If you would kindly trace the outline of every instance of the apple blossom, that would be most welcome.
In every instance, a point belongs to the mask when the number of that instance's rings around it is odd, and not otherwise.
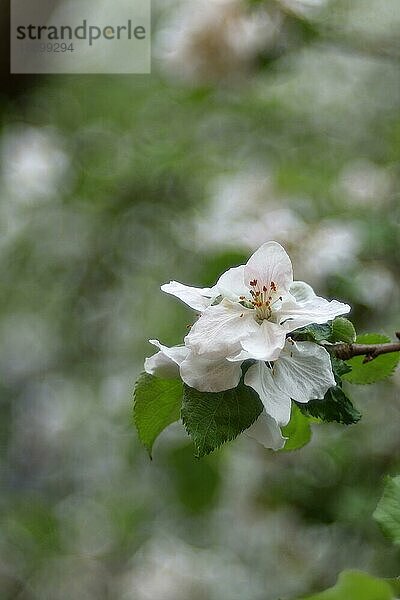
[[[221,275],[215,285],[209,288],[190,287],[175,281],[163,285],[162,290],[179,298],[199,313],[183,344],[169,348],[156,340],[150,340],[159,350],[145,361],[145,373],[140,376],[135,387],[134,417],[142,442],[150,452],[156,436],[179,416],[192,439],[198,457],[204,456],[242,433],[275,450],[299,448],[310,439],[310,418],[315,417],[323,421],[347,424],[357,423],[361,416],[343,390],[340,382],[363,383],[383,379],[392,373],[400,355],[398,342],[392,343],[384,336],[372,334],[357,337],[353,324],[345,318],[336,318],[350,311],[349,305],[318,297],[308,283],[293,280],[292,264],[285,250],[277,242],[266,242],[252,255],[246,264],[231,268]],[[389,358],[383,363],[373,360],[380,354],[386,354]],[[347,361],[357,356],[366,356],[362,363]]]
[[[312,323],[324,323],[338,316],[349,312],[350,307],[335,300],[329,301],[315,295],[311,287],[303,282],[293,281],[292,265],[289,257],[281,245],[275,242],[266,242],[250,258],[247,264],[232,268],[223,274],[213,288],[192,288],[173,281],[162,286],[162,290],[176,296],[202,313],[185,339],[185,344],[197,355],[217,356],[232,360],[242,361],[248,359],[271,361],[278,357],[284,345],[287,334],[294,330]],[[217,299],[222,300],[215,305]]]
[[[266,242],[252,255],[246,264],[230,269],[223,274],[212,288],[195,288],[173,281],[162,286],[162,290],[177,297],[201,313],[184,340],[184,345],[168,348],[156,340],[149,340],[160,350],[145,361],[146,373],[164,378],[180,377],[185,384],[201,392],[217,393],[236,388],[241,380],[243,363],[248,360],[252,361],[244,376],[244,385],[255,389],[263,405],[263,411],[245,433],[267,447],[278,449],[286,442],[279,428],[289,423],[292,400],[301,403],[323,398],[328,389],[335,385],[329,354],[324,348],[313,342],[294,342],[289,335],[292,331],[313,323],[321,324],[349,311],[351,307],[335,300],[329,301],[316,295],[310,285],[300,281],[293,281],[292,265],[289,257],[281,245],[275,242]]]

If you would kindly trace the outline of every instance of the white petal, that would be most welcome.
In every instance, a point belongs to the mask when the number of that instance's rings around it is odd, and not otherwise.
[[[172,281],[161,286],[161,290],[167,293],[175,296],[184,302],[193,309],[201,312],[211,304],[213,294],[210,288],[199,288],[187,286],[176,281]]]
[[[190,352],[186,359],[181,363],[180,370],[181,377],[186,384],[200,391],[209,392],[218,392],[234,388],[238,385],[242,374],[240,363],[233,363],[221,358],[212,359]]]
[[[266,366],[265,362],[259,361],[247,370],[244,380],[245,385],[252,387],[258,394],[265,408],[267,414],[274,418],[279,425],[285,425],[290,421],[291,405],[291,401],[290,396],[280,390],[277,386],[272,375],[272,370]]]
[[[244,433],[251,438],[255,440],[266,448],[270,448],[277,451],[283,447],[287,438],[282,437],[280,428],[275,420],[263,410],[263,411],[258,418]]]
[[[242,362],[249,359],[252,359],[253,357],[250,353],[242,349],[241,351],[236,354],[232,354],[231,356],[228,356],[225,358],[229,361],[234,362]]]
[[[288,255],[282,246],[276,242],[267,242],[260,247],[250,258],[245,266],[244,273],[245,284],[249,287],[250,280],[256,280],[260,288],[265,285],[269,291],[271,282],[277,286],[277,291],[278,295],[283,295],[288,292],[293,280],[292,264]]]
[[[150,357],[145,359],[144,366],[145,371],[150,374],[162,378],[174,378],[179,377],[179,365],[186,357],[189,351],[185,346],[176,346],[171,348],[164,346],[157,340],[148,340],[154,345],[159,348],[159,352]]]
[[[288,333],[298,328],[314,323],[321,324],[333,319],[337,316],[350,312],[350,306],[335,300],[329,301],[321,297],[316,296],[304,302],[297,302],[291,299],[284,301],[279,309],[276,313],[276,317]]]
[[[185,338],[185,344],[199,354],[209,354],[218,355],[224,358],[240,351],[240,339],[246,337],[250,334],[256,332],[258,326],[254,319],[255,310],[245,308],[241,305],[224,299],[220,304],[207,308],[193,326],[188,334]]]
[[[236,302],[241,295],[249,296],[248,290],[244,283],[244,265],[240,265],[240,266],[232,268],[222,274],[216,284],[212,289],[212,291],[216,296],[220,295],[231,300],[236,300]]]
[[[322,399],[329,388],[335,385],[335,381],[332,370],[330,358],[328,353],[323,347],[311,342],[303,342],[293,343],[287,342],[284,350],[274,365],[273,372],[273,378],[277,386],[282,392],[298,402],[305,403],[313,399]]]
[[[309,300],[315,297],[316,295],[312,287],[308,284],[302,281],[294,281],[290,287],[289,292],[294,297],[297,302],[304,302]]]
[[[177,365],[161,352],[157,352],[157,353],[150,357],[145,359],[144,364],[144,369],[147,373],[163,379],[175,378],[179,377],[179,369]]]
[[[169,347],[162,344],[157,340],[149,340],[150,343],[155,346],[167,356],[171,360],[177,364],[180,365],[183,360],[187,357],[189,351],[184,345]]]
[[[285,329],[282,326],[267,320],[264,320],[251,335],[242,340],[241,344],[243,349],[247,352],[249,358],[266,361],[272,361],[277,359],[285,343],[286,333]]]

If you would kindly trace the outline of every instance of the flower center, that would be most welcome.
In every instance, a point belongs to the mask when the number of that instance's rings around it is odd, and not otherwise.
[[[250,281],[250,294],[252,298],[249,303],[256,311],[256,320],[260,322],[270,319],[272,314],[272,307],[278,300],[282,300],[281,296],[277,297],[278,289],[276,284],[271,280],[269,287],[265,285],[261,286],[255,278],[254,280]],[[246,300],[245,296],[241,296],[240,300]]]

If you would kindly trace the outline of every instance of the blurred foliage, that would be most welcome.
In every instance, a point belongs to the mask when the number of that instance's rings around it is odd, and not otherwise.
[[[341,574],[338,582],[334,587],[321,593],[310,596],[305,600],[346,600],[351,597],[354,600],[395,600],[394,592],[388,582],[372,577],[364,573],[358,572],[353,572],[349,571]]]
[[[229,60],[229,76],[197,80],[196,59],[202,47],[176,57],[173,73],[161,55],[161,32],[178,9],[173,2],[154,2],[154,68],[151,76],[56,76],[16,79],[10,96],[5,89],[1,97],[0,295],[0,444],[0,586],[2,598],[25,600],[159,599],[262,600],[303,596],[333,585],[343,568],[361,569],[379,577],[397,576],[400,554],[385,539],[371,516],[383,489],[382,475],[399,473],[399,378],[356,390],[355,400],[364,416],[357,426],[315,425],[312,443],[294,453],[270,453],[246,439],[227,445],[221,456],[194,461],[181,428],[173,425],[156,441],[152,463],[140,445],[130,419],[132,387],[146,357],[154,352],[146,340],[156,336],[165,344],[175,344],[194,315],[158,290],[160,284],[171,279],[207,286],[227,267],[241,263],[263,240],[277,239],[293,257],[296,277],[310,282],[319,294],[349,302],[357,331],[374,330],[392,337],[398,327],[400,106],[398,12],[395,0],[259,2],[268,11],[273,6],[276,30],[267,49],[258,46],[252,61]],[[203,61],[202,74],[216,71]],[[196,18],[195,0],[186,3]],[[175,76],[185,69],[187,79]],[[180,48],[192,48],[188,39]]]
[[[383,530],[393,543],[400,545],[400,476],[392,478],[387,478],[383,495],[378,504],[373,516],[381,526]]]

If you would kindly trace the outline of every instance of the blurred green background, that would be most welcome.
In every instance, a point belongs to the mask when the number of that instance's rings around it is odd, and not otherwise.
[[[154,352],[147,339],[156,337],[166,344],[179,343],[194,315],[159,289],[160,284],[173,279],[194,285],[210,285],[226,267],[241,263],[265,240],[281,241],[293,259],[296,278],[310,282],[319,294],[349,302],[357,329],[393,334],[399,326],[400,11],[397,0],[153,1],[153,70],[151,76],[10,76],[3,72],[1,100],[0,293],[0,482],[0,599],[37,600],[271,600],[294,597],[332,585],[342,568],[358,568],[386,577],[398,575],[400,554],[384,538],[371,516],[383,488],[383,475],[399,473],[399,373],[385,383],[350,390],[364,418],[357,426],[315,425],[312,444],[294,453],[274,453],[243,437],[201,462],[192,459],[192,449],[181,425],[172,425],[158,440],[151,463],[131,424],[131,392],[144,358]]]

